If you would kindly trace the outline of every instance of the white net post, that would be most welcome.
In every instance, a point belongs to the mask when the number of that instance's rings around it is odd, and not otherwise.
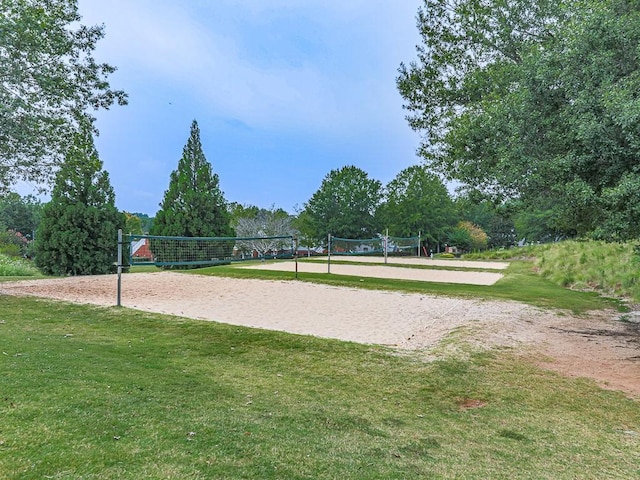
[[[328,262],[327,264],[328,268],[327,273],[330,274],[331,260],[331,238],[332,238],[331,234],[328,234],[328,242],[327,246],[328,258]]]
[[[123,250],[123,236],[122,229],[118,229],[118,238],[117,261],[117,301],[116,306],[121,307],[121,281],[122,271],[123,253],[122,248]]]

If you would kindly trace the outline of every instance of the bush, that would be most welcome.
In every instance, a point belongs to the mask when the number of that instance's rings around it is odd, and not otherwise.
[[[25,254],[28,242],[28,240],[19,232],[12,230],[7,230],[3,232],[0,232],[0,253],[11,256],[21,256]]]
[[[0,276],[34,276],[40,273],[36,267],[29,261],[24,259],[1,254],[0,255]]]
[[[82,129],[74,136],[73,144],[56,175],[51,201],[44,206],[36,238],[36,262],[45,274],[65,275],[103,274],[115,271],[114,264],[117,258],[117,229],[124,227],[124,216],[115,208],[115,197],[107,172],[102,170],[103,165],[94,146],[90,126],[84,124]]]

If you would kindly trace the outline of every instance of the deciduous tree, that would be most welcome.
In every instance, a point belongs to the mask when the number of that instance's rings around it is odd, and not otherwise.
[[[444,242],[446,231],[455,224],[456,219],[454,205],[446,187],[438,176],[432,173],[423,165],[415,165],[402,170],[385,188],[385,200],[378,210],[378,216],[383,227],[388,228],[390,236],[407,237],[416,236],[421,232],[423,238],[432,243]]]
[[[420,153],[432,167],[464,183],[468,189],[478,189],[498,203],[515,198],[523,209],[539,213],[548,209],[548,229],[566,235],[594,235],[603,238],[631,238],[638,233],[622,225],[637,216],[633,196],[627,194],[629,185],[638,183],[640,172],[636,162],[640,155],[640,104],[637,100],[640,81],[640,4],[627,0],[549,2],[452,0],[426,0],[417,19],[423,40],[416,62],[401,66],[398,84],[409,111],[409,125],[425,134]],[[619,220],[608,222],[613,208]]]
[[[322,241],[330,234],[337,237],[358,239],[371,238],[380,232],[376,216],[376,211],[382,199],[382,185],[378,180],[370,179],[367,173],[361,169],[354,166],[346,166],[340,169],[333,170],[324,178],[320,187],[305,205],[305,218],[315,239]]]
[[[39,182],[50,180],[57,164],[62,160],[74,134],[92,109],[108,108],[115,103],[126,104],[126,93],[110,88],[107,78],[116,69],[110,65],[98,63],[92,57],[96,44],[104,35],[104,26],[81,26],[76,0],[0,0],[0,190],[7,189],[16,181],[22,179]]]
[[[42,207],[42,203],[32,195],[22,196],[15,192],[11,192],[4,196],[0,196],[0,225],[4,225],[4,227],[19,232],[26,238],[32,239],[39,223]]]
[[[292,216],[282,209],[273,207],[267,209],[250,206],[242,207],[242,213],[238,213],[233,225],[237,236],[251,239],[237,242],[237,244],[244,253],[251,254],[255,251],[261,256],[284,249],[290,249],[292,245],[291,239],[273,238],[274,237],[293,236],[294,232],[292,225]]]

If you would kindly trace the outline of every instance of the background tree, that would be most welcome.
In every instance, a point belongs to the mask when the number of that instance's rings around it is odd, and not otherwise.
[[[106,78],[116,69],[110,65],[96,63],[92,55],[97,42],[104,36],[104,28],[100,26],[89,27],[81,25],[76,0],[0,0],[0,106],[0,190],[5,190],[19,179],[39,182],[51,180],[54,166],[62,160],[74,132],[78,130],[80,121],[86,121],[88,109],[110,108],[113,103],[126,104],[126,95],[121,91],[111,90]]]
[[[42,208],[42,203],[32,195],[22,196],[15,192],[11,192],[4,196],[0,196],[0,225],[4,225],[4,227],[21,233],[26,238],[33,239],[34,234],[39,222]]]
[[[445,241],[446,232],[455,224],[456,218],[454,204],[442,180],[422,165],[416,165],[407,168],[400,172],[387,186],[385,190],[385,200],[378,210],[378,217],[381,224],[384,228],[388,228],[390,236],[405,237],[417,236],[420,231],[423,238],[433,245]]]
[[[51,201],[44,206],[36,237],[36,264],[44,273],[58,275],[104,274],[113,271],[117,256],[117,230],[124,227],[124,217],[115,206],[115,196],[109,180],[108,173],[102,170],[102,163],[94,146],[90,123],[86,122],[74,137],[65,159],[56,175]]]
[[[291,239],[264,238],[271,237],[294,236],[294,230],[292,223],[293,217],[284,210],[273,206],[269,209],[260,208],[252,206],[241,207],[243,213],[236,212],[236,217],[233,222],[237,237],[254,237],[250,240],[240,241],[236,244],[246,254],[252,255],[254,251],[261,256],[282,250],[291,248]]]
[[[138,212],[133,212],[132,215],[136,216],[140,221],[143,235],[144,234],[148,234],[151,230],[153,225],[154,219],[154,218],[146,214]]]
[[[456,227],[449,232],[449,244],[467,251],[480,250],[485,250],[487,247],[487,235],[482,228],[467,221],[460,221]]]
[[[136,215],[128,212],[123,212],[125,216],[125,226],[123,230],[125,234],[139,234],[137,235],[143,234],[143,230],[142,223],[141,219]]]
[[[514,221],[514,212],[515,208],[512,204],[508,203],[497,205],[490,201],[481,197],[476,198],[468,192],[457,196],[454,201],[456,208],[458,218],[464,221],[468,221],[482,228],[487,235],[487,245],[489,248],[504,247],[510,247],[516,244],[523,237],[518,235]]]
[[[176,170],[171,173],[169,187],[165,194],[159,210],[156,215],[152,231],[153,235],[194,237],[233,236],[234,232],[230,224],[230,216],[224,196],[219,186],[219,178],[217,174],[213,173],[211,165],[206,159],[202,149],[198,124],[194,119],[191,126],[190,135]]]
[[[306,247],[307,253],[309,256],[313,250],[324,243],[315,238],[315,233],[312,221],[307,211],[303,210],[297,212],[297,215],[292,220],[292,226],[298,238],[298,245],[301,247]]]
[[[398,86],[406,102],[411,127],[425,133],[421,153],[429,165],[500,203],[505,200],[517,200],[521,209],[542,214],[550,223],[547,228],[562,235],[589,235],[615,239],[631,238],[637,234],[628,220],[636,217],[634,198],[627,186],[640,184],[637,160],[640,150],[640,107],[636,94],[640,86],[640,53],[640,4],[626,0],[550,2],[450,0],[426,0],[417,19],[424,43],[418,50],[418,61],[401,67]],[[613,208],[619,221],[607,222]]]
[[[346,166],[340,169],[333,170],[324,178],[320,187],[306,204],[304,210],[309,229],[316,240],[322,242],[330,234],[338,237],[360,239],[371,238],[379,233],[379,225],[376,218],[376,211],[382,199],[382,186],[380,182],[369,178],[367,173],[354,166]]]

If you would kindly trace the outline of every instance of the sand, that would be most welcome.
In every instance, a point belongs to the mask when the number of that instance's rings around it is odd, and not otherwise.
[[[398,279],[418,281],[460,284],[481,285],[489,286],[494,284],[503,277],[501,273],[418,268],[405,268],[389,265],[351,265],[333,262],[329,266],[326,262],[305,262],[299,261],[297,267],[299,272],[310,273],[325,273],[329,272],[334,275],[343,275],[391,279]],[[292,261],[285,261],[238,267],[252,269],[295,272],[296,264]],[[451,266],[450,261],[446,266]]]
[[[630,336],[627,327],[637,324],[619,322],[615,312],[594,312],[588,316],[575,317],[567,313],[543,310],[516,302],[488,301],[327,286],[296,281],[270,281],[251,279],[236,279],[167,272],[122,275],[122,303],[125,307],[192,318],[389,347],[418,353],[426,359],[433,355],[443,338],[453,333],[481,348],[509,347],[544,367],[569,375],[593,378],[605,387],[624,391],[633,396],[640,396],[640,354],[636,336]],[[0,295],[27,295],[106,306],[116,304],[116,275],[105,275],[0,283]]]
[[[450,268],[473,268],[489,270],[504,270],[509,266],[509,262],[489,261],[478,261],[455,259],[431,259],[427,257],[395,257],[389,256],[387,259],[387,264],[392,265],[415,265],[427,267],[432,266]],[[374,263],[381,264],[385,263],[383,258],[378,256],[364,256],[334,255],[330,258],[334,261],[345,261],[361,263]],[[301,260],[318,262],[323,263],[327,263],[327,257],[300,257]]]

